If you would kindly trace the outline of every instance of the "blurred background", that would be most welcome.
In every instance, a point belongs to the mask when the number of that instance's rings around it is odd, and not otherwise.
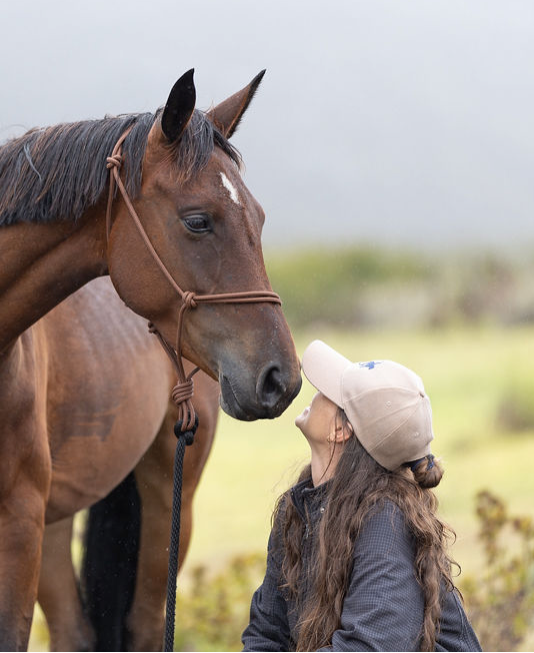
[[[486,650],[528,650],[534,648],[534,544],[531,460],[534,454],[534,131],[534,5],[527,0],[428,0],[227,1],[207,0],[197,4],[166,0],[17,1],[0,0],[0,77],[4,89],[0,106],[0,142],[34,127],[119,113],[153,111],[164,103],[174,81],[194,66],[199,108],[206,109],[247,84],[262,68],[268,69],[261,87],[233,141],[245,158],[245,181],[267,212],[264,240],[266,262],[274,289],[279,292],[300,354],[311,339],[321,338],[355,361],[391,357],[421,374],[434,407],[435,454],[441,456],[447,473],[438,489],[441,515],[458,533],[452,552],[464,570],[457,580]],[[245,424],[221,416],[216,442],[197,495],[194,539],[181,577],[177,647],[186,650],[238,650],[252,590],[261,579],[270,516],[276,497],[292,483],[309,452],[293,421],[314,393],[307,383],[293,405],[277,421]],[[46,627],[38,613],[32,637],[33,650],[46,650]]]

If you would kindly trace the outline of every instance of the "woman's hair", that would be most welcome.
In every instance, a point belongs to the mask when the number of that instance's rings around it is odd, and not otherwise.
[[[352,570],[354,543],[369,512],[387,500],[396,504],[402,512],[408,529],[414,538],[415,548],[414,568],[417,580],[424,592],[424,616],[420,642],[421,650],[434,650],[437,628],[440,616],[440,589],[443,581],[448,589],[452,589],[451,568],[452,561],[446,553],[447,540],[455,534],[436,517],[437,499],[429,488],[437,485],[443,473],[439,463],[430,456],[411,468],[402,467],[392,472],[380,466],[365,450],[357,438],[353,436],[344,441],[342,453],[338,461],[334,475],[327,487],[327,498],[315,541],[316,547],[309,571],[311,592],[307,598],[299,597],[301,582],[301,542],[305,527],[287,491],[279,498],[273,517],[274,525],[279,536],[273,540],[283,547],[283,587],[295,601],[298,614],[298,630],[297,651],[312,651],[330,645],[333,632],[339,628],[342,609]],[[299,481],[312,477],[309,464],[301,473]],[[345,414],[340,408],[335,420],[341,419],[344,429],[348,424]]]

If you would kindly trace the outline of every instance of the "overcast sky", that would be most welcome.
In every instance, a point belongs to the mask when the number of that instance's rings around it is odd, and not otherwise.
[[[0,137],[2,141],[31,127],[118,113],[154,110],[164,103],[176,78],[194,66],[199,108],[207,108],[247,84],[260,69],[268,68],[261,88],[234,140],[246,160],[245,180],[268,214],[263,240],[269,247],[323,242],[380,244],[435,249],[481,246],[515,248],[534,243],[534,2],[527,0],[210,0],[185,2],[165,0],[46,0],[0,0],[0,76],[1,82]]]

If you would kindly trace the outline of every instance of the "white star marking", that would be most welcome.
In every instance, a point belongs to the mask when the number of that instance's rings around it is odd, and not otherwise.
[[[224,186],[229,193],[230,197],[235,204],[240,205],[238,193],[236,189],[224,173],[220,172],[221,179]]]

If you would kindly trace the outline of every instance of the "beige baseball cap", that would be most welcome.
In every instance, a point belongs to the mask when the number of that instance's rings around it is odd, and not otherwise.
[[[420,377],[411,370],[400,364],[389,360],[380,360],[365,362],[352,362],[320,340],[315,340],[304,351],[302,359],[302,369],[309,382],[328,398],[344,410],[359,440],[368,453],[381,465],[389,470],[394,470],[404,463],[422,458],[430,453],[430,443],[433,438],[431,405]]]

